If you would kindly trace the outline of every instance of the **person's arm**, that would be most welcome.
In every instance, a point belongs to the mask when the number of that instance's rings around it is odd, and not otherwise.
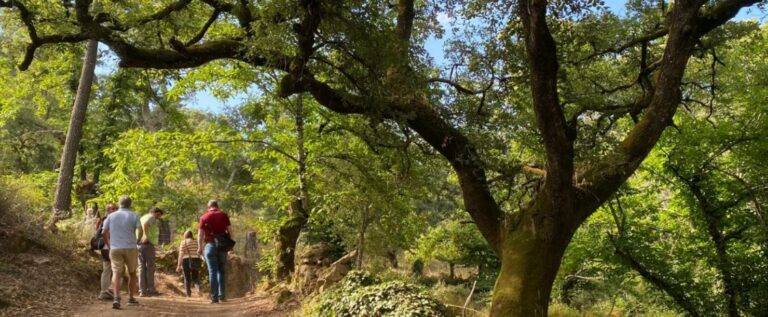
[[[232,229],[231,225],[228,225],[226,230],[227,230],[228,235],[229,233],[230,238],[234,239],[234,233]]]
[[[203,229],[198,229],[198,236],[197,241],[198,239],[198,245],[197,254],[200,255],[202,254],[203,242],[204,236],[205,234]]]
[[[102,229],[102,235],[104,242],[108,249],[111,249],[110,244],[110,234],[109,230],[105,227],[103,228]]]
[[[176,267],[177,272],[181,271],[182,263],[183,259],[183,255],[182,251],[184,248],[185,243],[186,239],[184,241],[183,239],[179,247],[179,254],[177,264],[177,269]]]
[[[137,240],[138,241],[142,241],[144,237],[144,231],[142,227],[140,219],[137,216],[136,225],[138,233]]]
[[[104,221],[103,225],[102,226],[102,237],[104,241],[104,242],[108,249],[111,249],[110,244],[109,226],[110,222],[110,218],[108,216]]]

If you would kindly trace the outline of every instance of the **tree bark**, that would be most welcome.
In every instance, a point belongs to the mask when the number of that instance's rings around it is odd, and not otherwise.
[[[359,231],[357,251],[356,266],[358,270],[362,270],[363,266],[363,262],[365,241],[365,235],[368,225],[368,206],[361,209],[360,216],[360,226]]]
[[[246,235],[246,239],[244,251],[244,257],[249,259],[249,255],[252,258],[258,258],[259,254],[258,242],[257,233],[254,231],[248,231]]]
[[[490,317],[514,316],[543,317],[547,316],[548,306],[553,283],[560,266],[561,259],[576,227],[569,224],[562,218],[547,217],[553,210],[532,210],[522,214],[517,230],[511,231],[504,236],[501,248],[501,269],[494,288]]]
[[[386,253],[386,256],[391,266],[396,269],[399,268],[399,265],[397,257],[397,251],[393,249],[389,249]]]
[[[61,159],[60,171],[57,184],[53,206],[53,214],[49,226],[52,231],[56,231],[56,222],[67,217],[71,214],[71,196],[74,171],[78,150],[82,136],[84,122],[86,117],[86,112],[94,77],[94,72],[97,59],[98,40],[89,40],[86,46],[85,60],[82,69],[81,75],[73,108],[64,148]]]
[[[288,278],[295,271],[295,251],[299,235],[307,223],[307,219],[302,213],[297,210],[291,211],[291,218],[282,225],[279,230],[278,245],[278,265],[276,269],[276,278],[280,280]],[[300,202],[296,200],[292,204],[292,208],[300,208]]]
[[[304,141],[304,118],[303,97],[299,95],[296,101],[296,106],[294,115],[297,135],[297,176],[299,180],[299,197],[291,203],[290,218],[279,230],[278,249],[279,255],[278,257],[279,261],[276,273],[277,279],[286,279],[295,271],[295,251],[299,235],[306,225],[309,219],[308,196],[308,192],[306,176],[306,155]]]

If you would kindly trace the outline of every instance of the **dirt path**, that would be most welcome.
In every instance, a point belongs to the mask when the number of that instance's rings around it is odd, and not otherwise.
[[[96,301],[80,307],[73,312],[73,316],[182,316],[263,316],[276,317],[288,316],[288,312],[275,310],[270,297],[254,295],[230,300],[224,303],[212,304],[205,298],[194,297],[189,299],[175,296],[163,295],[156,297],[136,298],[140,301],[138,306],[127,306],[125,302],[126,298],[123,299],[123,307],[119,310],[111,309],[111,301]]]

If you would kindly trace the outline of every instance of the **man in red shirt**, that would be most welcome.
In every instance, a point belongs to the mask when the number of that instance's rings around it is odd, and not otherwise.
[[[225,270],[228,252],[221,252],[217,250],[214,236],[222,234],[229,234],[230,238],[234,236],[229,218],[226,213],[220,211],[217,200],[212,200],[208,202],[208,211],[199,219],[198,246],[197,253],[203,255],[207,263],[209,274],[209,279],[211,290],[211,303],[217,303],[225,300],[225,285],[226,281]]]

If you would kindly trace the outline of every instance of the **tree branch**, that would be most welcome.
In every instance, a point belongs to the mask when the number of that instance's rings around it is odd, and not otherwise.
[[[205,35],[212,24],[217,20],[219,15],[222,11],[215,9],[211,16],[206,22],[196,35],[186,42],[184,44],[185,47],[188,47],[200,41]]]
[[[462,191],[466,209],[492,248],[498,252],[500,247],[500,232],[503,213],[490,192],[484,166],[471,142],[458,130],[440,117],[433,107],[417,99],[404,99],[395,97],[384,100],[380,107],[370,107],[364,98],[336,90],[317,80],[307,72],[290,93],[308,92],[323,106],[335,112],[343,114],[362,114],[378,118],[403,120],[426,141],[449,161],[457,174]]]
[[[140,19],[136,21],[135,25],[140,26],[148,23],[154,21],[162,20],[169,16],[173,12],[182,10],[187,7],[192,0],[179,0],[169,4],[169,5],[155,13],[146,17]]]
[[[18,68],[23,71],[28,69],[32,62],[36,51],[41,45],[56,43],[75,43],[83,41],[87,39],[83,34],[64,34],[39,37],[33,21],[33,13],[21,2],[14,0],[4,1],[0,0],[0,7],[13,8],[15,7],[19,12],[20,18],[26,28],[31,41],[27,46],[24,57]]]
[[[662,60],[658,80],[651,96],[648,108],[643,117],[618,146],[610,153],[576,177],[578,186],[583,190],[580,196],[581,219],[585,219],[617,189],[633,173],[655,145],[666,127],[672,124],[672,118],[681,100],[680,88],[687,63],[695,44],[702,34],[697,28],[696,19],[703,1],[677,1],[670,13],[669,35]]]
[[[220,11],[225,12],[232,14],[235,7],[231,4],[226,2],[222,2],[218,0],[200,0],[203,2],[207,4],[213,8]]]
[[[415,17],[414,0],[398,0],[397,8],[398,8],[397,22],[396,26],[395,33],[399,40],[406,44],[410,43],[410,39],[413,27],[413,22]]]
[[[428,80],[428,82],[433,83],[435,82],[448,84],[449,85],[453,87],[458,91],[462,93],[470,95],[474,95],[483,93],[483,90],[472,90],[463,86],[457,82],[453,81],[449,79],[439,78],[432,78]]]
[[[743,8],[748,7],[761,2],[761,0],[725,0],[713,6],[703,9],[696,21],[698,25],[697,31],[699,36],[703,36],[705,34],[722,25],[734,17]]]
[[[246,61],[255,66],[263,66],[267,62],[265,58],[257,56],[246,56],[245,52],[245,46],[239,41],[231,39],[210,41],[205,43],[191,46],[180,51],[165,49],[152,49],[136,47],[120,39],[109,37],[101,40],[106,44],[120,57],[119,67],[126,67],[170,69],[176,69],[189,68],[201,65],[217,59],[236,59]]]
[[[595,52],[584,57],[572,63],[575,64],[579,64],[588,60],[611,53],[617,54],[623,52],[623,51],[632,47],[658,39],[668,34],[668,29],[665,28],[654,31],[650,33],[633,39],[625,43],[618,46],[609,48],[599,51]]]
[[[518,9],[523,25],[525,42],[532,83],[533,105],[537,126],[543,138],[547,157],[547,175],[544,188],[550,195],[539,195],[547,200],[536,202],[546,204],[543,210],[557,210],[546,206],[573,206],[571,194],[574,156],[573,141],[575,137],[575,131],[570,130],[565,119],[559,100],[557,82],[558,64],[556,44],[548,27],[546,20],[547,0],[519,0]],[[566,214],[570,214],[570,210],[558,210]]]
[[[641,276],[650,283],[669,295],[682,308],[692,317],[698,317],[702,316],[698,311],[695,304],[691,300],[689,295],[676,287],[674,282],[667,281],[662,274],[657,274],[649,269],[639,261],[637,259],[631,252],[620,247],[618,242],[611,236],[609,240],[614,246],[616,254],[627,262],[629,266],[637,272]]]

